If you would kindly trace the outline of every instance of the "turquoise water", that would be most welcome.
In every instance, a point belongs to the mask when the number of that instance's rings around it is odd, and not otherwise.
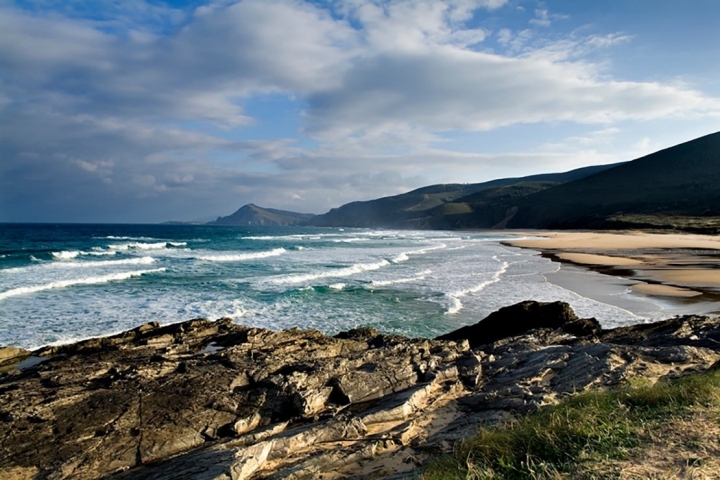
[[[609,326],[643,322],[645,314],[586,297],[548,282],[546,275],[559,270],[559,265],[539,256],[536,252],[503,246],[499,242],[509,236],[462,232],[404,231],[284,227],[237,227],[146,225],[0,225],[0,346],[9,344],[30,348],[117,332],[151,321],[167,324],[199,317],[212,318],[231,317],[238,323],[275,329],[294,327],[314,328],[330,334],[367,324],[384,331],[411,336],[435,336],[477,321],[498,308],[526,299],[568,301],[581,316],[595,316]],[[622,288],[616,295],[631,295]]]

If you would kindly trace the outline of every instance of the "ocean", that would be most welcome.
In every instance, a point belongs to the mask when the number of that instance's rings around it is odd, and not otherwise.
[[[0,224],[0,344],[31,348],[119,332],[152,321],[168,324],[200,317],[215,319],[230,316],[237,323],[273,329],[312,328],[331,334],[361,326],[372,326],[384,332],[416,337],[433,337],[477,321],[501,307],[528,299],[568,302],[581,317],[597,317],[605,327],[638,323],[667,316],[667,304],[631,293],[625,280],[556,264],[535,252],[501,245],[509,235],[452,231],[418,231],[285,227],[238,227],[167,225],[27,225]],[[549,280],[563,269],[574,276],[569,285]]]

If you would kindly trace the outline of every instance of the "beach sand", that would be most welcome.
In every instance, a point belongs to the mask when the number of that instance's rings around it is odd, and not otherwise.
[[[691,298],[713,303],[720,300],[720,237],[691,234],[659,234],[631,231],[622,233],[537,231],[533,232],[516,232],[524,237],[504,242],[508,245],[538,250],[553,259],[592,269],[602,273],[622,275],[630,280],[632,290],[640,294],[666,298],[673,297],[679,301]]]

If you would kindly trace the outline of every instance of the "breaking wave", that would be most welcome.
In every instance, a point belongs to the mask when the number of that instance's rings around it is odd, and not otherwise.
[[[115,251],[140,250],[158,250],[162,249],[183,247],[188,244],[185,242],[159,242],[151,243],[132,242],[128,243],[111,245],[108,248]]]
[[[52,257],[58,260],[71,260],[76,258],[80,256],[108,256],[117,254],[115,251],[106,251],[102,250],[90,251],[80,251],[77,250],[73,251],[68,251],[52,252]]]
[[[318,279],[325,278],[345,277],[368,271],[373,271],[391,264],[386,259],[377,262],[364,264],[360,263],[347,267],[327,270],[313,273],[284,276],[270,280],[277,285],[301,283]]]
[[[149,256],[143,256],[145,257],[129,258],[131,259],[113,260],[90,261],[54,264],[45,264],[48,266],[68,268],[86,268],[101,267],[121,265],[142,265],[154,263],[155,259]]]
[[[237,254],[207,255],[197,256],[196,258],[200,260],[215,262],[229,262],[250,260],[271,257],[281,255],[287,252],[287,250],[283,248],[277,248],[272,250],[259,252]]]
[[[490,285],[498,282],[507,270],[510,264],[507,262],[502,262],[500,267],[493,275],[490,279],[469,288],[445,294],[446,299],[448,300],[449,306],[446,312],[448,315],[456,314],[464,307],[460,299],[469,294],[480,292]],[[493,255],[493,259],[497,261],[497,257]]]
[[[101,276],[97,276],[51,282],[46,284],[20,287],[3,292],[0,292],[0,301],[9,297],[53,289],[64,288],[79,285],[88,285],[105,283],[124,280],[146,274],[164,272],[166,268],[157,268],[159,269],[141,270],[118,273]]]

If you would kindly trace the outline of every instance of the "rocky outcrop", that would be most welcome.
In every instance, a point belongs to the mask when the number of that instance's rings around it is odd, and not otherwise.
[[[7,364],[10,364],[23,359],[29,356],[30,352],[26,350],[10,346],[8,347],[0,347],[0,367]]]
[[[547,328],[554,329],[560,329],[566,333],[574,335],[591,335],[598,334],[601,330],[599,323],[594,319],[579,319],[569,305],[563,302],[542,303],[533,301],[526,301],[510,306],[501,308],[476,324],[464,327],[439,337],[440,340],[458,340],[467,339],[472,348],[485,344],[494,342],[501,339],[523,334],[530,330]]]
[[[480,424],[497,422],[590,387],[616,385],[638,375],[651,379],[712,367],[720,358],[720,319],[690,317],[602,332],[594,321],[578,319],[566,304],[526,302],[500,311],[476,325],[433,340],[384,335],[371,328],[361,328],[330,337],[314,330],[272,331],[233,324],[230,320],[194,320],[164,327],[151,323],[115,336],[32,351],[31,362],[0,376],[0,478],[99,478],[156,479],[337,478],[376,478],[412,472],[427,455],[448,450],[455,441],[474,432]]]
[[[253,204],[249,204],[242,207],[232,214],[224,217],[219,217],[214,221],[207,224],[214,225],[254,226],[285,226],[300,225],[314,217],[313,215],[260,207]]]

